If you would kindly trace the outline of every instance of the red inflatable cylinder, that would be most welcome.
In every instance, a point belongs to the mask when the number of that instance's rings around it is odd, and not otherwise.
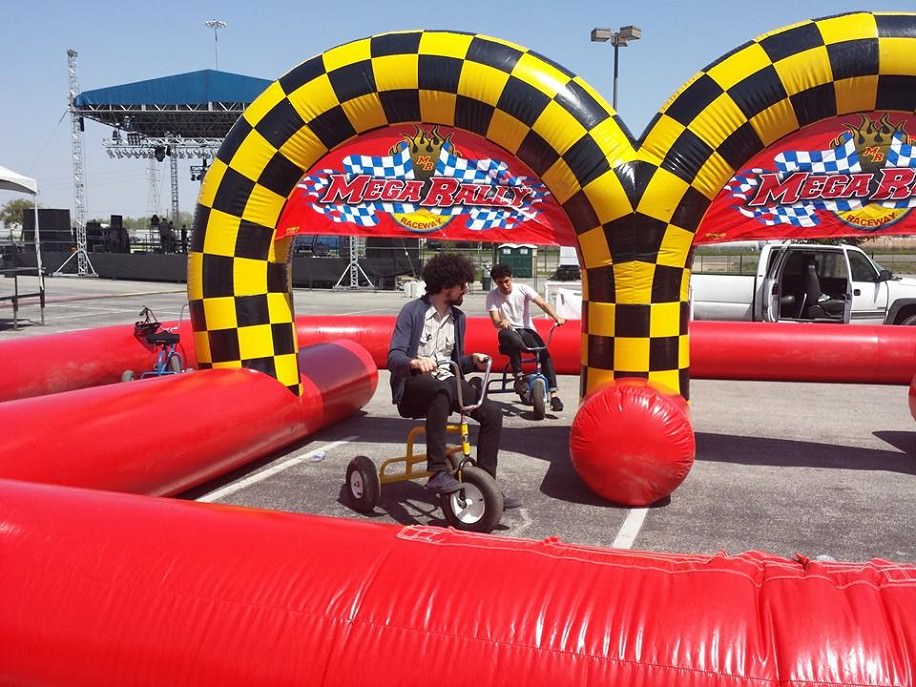
[[[266,374],[248,369],[212,369],[0,403],[0,425],[5,431],[0,456],[0,477],[5,478],[158,495],[176,494],[268,454],[355,412],[369,401],[377,388],[378,373],[366,350],[351,342],[341,341],[303,349],[299,356],[304,393],[299,398]]]
[[[303,346],[333,338],[345,338],[353,340],[367,349],[378,367],[384,369],[387,364],[387,354],[396,318],[392,316],[299,316],[296,320],[299,345]],[[570,321],[556,330],[551,341],[550,350],[558,374],[580,374],[581,323],[577,321]],[[487,353],[497,361],[493,368],[500,371],[509,359],[498,352],[497,331],[493,326],[489,317],[468,317],[465,344],[465,351]],[[538,317],[535,321],[536,329],[546,341],[553,320]]]
[[[699,321],[690,323],[691,376],[695,378],[900,384],[908,384],[916,370],[916,327],[781,323],[759,323]],[[0,358],[14,362],[0,378],[0,401],[16,399],[117,382],[125,369],[139,370],[151,368],[157,351],[134,337],[131,328],[121,325],[77,332],[34,337],[0,343]],[[366,317],[340,316],[303,316],[296,319],[299,346],[344,338],[358,343],[368,350],[375,364],[384,369],[395,316]],[[579,374],[581,367],[581,323],[572,320],[556,331],[550,349],[558,374]],[[488,318],[468,317],[467,350],[493,354],[499,370],[508,359],[498,353],[495,332]],[[188,368],[196,365],[190,326],[186,321],[182,330],[182,351]],[[553,321],[539,317],[534,323],[545,338]]]
[[[510,686],[613,685],[781,687],[785,685],[911,685],[916,669],[916,566],[885,563],[847,564],[785,559],[753,552],[731,557],[645,553],[469,534],[438,528],[387,525],[0,480],[0,683],[23,685],[310,685],[465,685]]]
[[[869,326],[811,323],[758,323],[695,321],[690,324],[691,377],[699,378],[895,384],[908,384],[916,371],[916,326]]]
[[[840,325],[836,324],[693,321],[690,325],[691,376],[695,378],[897,384],[908,384],[916,371],[916,327]],[[388,346],[395,317],[304,317],[297,318],[297,330],[301,345],[336,336],[352,337],[367,348],[378,366],[385,367]],[[579,374],[581,362],[581,322],[570,321],[555,332],[550,348],[558,374]],[[508,360],[497,351],[496,333],[488,318],[470,317],[467,324],[466,350],[482,352],[495,356],[498,368]],[[534,321],[545,339],[553,320],[539,318]]]
[[[0,357],[4,362],[4,370],[0,378],[0,401],[19,399],[118,382],[125,370],[139,371],[152,369],[159,349],[133,335],[133,325],[116,325],[80,331],[36,336],[2,342],[0,346]],[[179,348],[186,368],[196,367],[191,325],[186,319],[180,327],[177,322],[163,322],[164,327],[174,327],[181,337]]]
[[[908,396],[908,403],[911,415],[916,420],[916,376],[914,376],[910,383],[909,387]]]

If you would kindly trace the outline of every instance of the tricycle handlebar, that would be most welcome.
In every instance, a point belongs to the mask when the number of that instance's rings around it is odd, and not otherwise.
[[[450,359],[447,362],[454,372],[458,382],[457,386],[458,392],[458,403],[462,413],[469,413],[479,408],[485,399],[492,366],[492,356],[486,356],[486,362],[483,379],[480,392],[480,397],[475,404],[464,405],[463,392],[461,381],[463,381],[463,374],[458,363]]]

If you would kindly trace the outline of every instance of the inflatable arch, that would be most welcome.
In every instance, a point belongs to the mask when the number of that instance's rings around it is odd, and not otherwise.
[[[824,118],[879,109],[913,112],[916,107],[916,14],[853,13],[801,22],[750,41],[698,73],[664,105],[637,143],[611,108],[588,84],[548,59],[515,44],[486,36],[438,31],[413,31],[372,36],[338,46],[297,66],[268,87],[230,131],[204,182],[196,214],[188,286],[198,359],[202,367],[248,367],[268,372],[293,391],[299,392],[289,266],[290,238],[275,240],[275,227],[288,197],[302,176],[325,154],[347,140],[380,127],[417,122],[450,126],[481,135],[517,157],[537,174],[564,209],[576,233],[583,274],[582,362],[581,391],[584,395],[617,378],[640,377],[689,397],[688,292],[691,251],[695,232],[713,198],[747,160],[778,139]]]

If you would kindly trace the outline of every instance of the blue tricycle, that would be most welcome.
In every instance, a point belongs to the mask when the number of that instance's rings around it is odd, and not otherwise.
[[[176,374],[184,372],[184,362],[178,347],[180,336],[175,330],[179,327],[164,328],[150,308],[144,307],[140,312],[138,320],[134,323],[134,335],[149,344],[158,348],[157,358],[152,369],[141,372],[139,379]],[[131,381],[138,378],[133,370],[125,370],[120,377],[122,382]],[[182,306],[182,315],[186,306]],[[181,315],[178,322],[180,327]]]

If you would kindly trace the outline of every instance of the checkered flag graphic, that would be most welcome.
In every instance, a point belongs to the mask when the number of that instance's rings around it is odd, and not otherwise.
[[[855,140],[851,131],[844,134],[840,143],[837,147],[823,151],[787,151],[778,155],[774,159],[778,173],[782,177],[797,171],[808,172],[814,174],[837,174],[856,173],[861,171],[861,167],[858,154],[855,147]]]
[[[734,176],[726,186],[732,197],[742,202],[734,206],[741,214],[768,226],[787,224],[799,227],[814,227],[820,223],[817,211],[843,212],[862,208],[867,202],[860,199],[839,199],[835,200],[815,199],[788,205],[775,204],[763,207],[747,207],[747,203],[757,192],[760,175],[769,171],[757,168]],[[817,175],[861,173],[862,169],[853,134],[848,132],[841,136],[839,144],[834,148],[822,151],[787,151],[778,155],[774,159],[777,174],[782,178],[796,172],[805,172]],[[894,134],[886,162],[885,167],[897,167],[916,168],[916,156],[913,145],[907,143],[906,135],[899,131]],[[878,202],[881,207],[898,209],[916,206],[916,198],[911,197],[902,200]]]
[[[375,226],[377,222],[374,211],[364,205],[332,204],[322,204],[317,201],[323,196],[330,184],[330,176],[336,172],[328,168],[303,178],[298,186],[304,192],[305,200],[313,210],[338,223],[350,223],[365,227]]]
[[[888,154],[887,166],[898,168],[916,168],[916,146],[907,142],[908,137],[902,131],[896,131],[893,136],[890,148]]]
[[[376,213],[380,211],[389,213],[396,212],[410,213],[416,210],[412,204],[394,203],[377,201],[355,204],[340,203],[324,204],[318,202],[326,191],[330,183],[330,175],[334,174],[335,170],[322,170],[316,174],[305,176],[298,186],[304,191],[307,201],[312,209],[338,223],[350,223],[365,227],[377,226],[379,220]],[[405,143],[394,156],[374,156],[354,155],[344,158],[342,162],[345,173],[350,178],[361,175],[368,175],[374,178],[413,179],[414,175],[408,147]]]
[[[451,145],[447,143],[441,149],[436,168],[436,176],[455,178],[463,183],[472,183],[494,186],[507,186],[515,188],[526,186],[533,189],[534,193],[529,197],[527,208],[505,208],[474,206],[467,207],[458,205],[445,208],[429,208],[432,213],[443,215],[469,214],[467,228],[473,230],[484,230],[494,228],[510,229],[535,217],[539,211],[537,207],[544,198],[544,186],[539,182],[530,180],[524,176],[511,176],[505,163],[488,159],[474,160],[458,157]]]
[[[908,138],[903,131],[894,131],[891,144],[888,152],[887,167],[916,169],[916,146],[908,142]],[[911,207],[916,207],[916,197],[910,196],[909,198],[896,201],[887,201],[880,203],[885,207],[900,209]]]

